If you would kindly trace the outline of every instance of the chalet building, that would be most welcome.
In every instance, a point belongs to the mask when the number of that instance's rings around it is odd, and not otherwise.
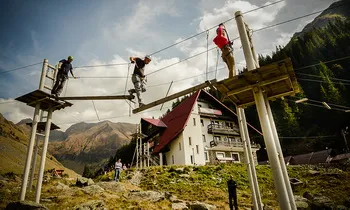
[[[164,165],[198,165],[215,164],[219,162],[231,162],[238,163],[245,162],[245,157],[243,151],[243,145],[239,130],[236,114],[229,109],[214,97],[204,90],[200,90],[191,95],[183,101],[170,112],[160,119],[141,118],[141,132],[143,136],[142,142],[148,144],[149,152],[150,156],[154,157],[151,162],[155,160],[159,161]],[[256,152],[259,148],[258,145],[252,144],[253,157],[257,162]]]

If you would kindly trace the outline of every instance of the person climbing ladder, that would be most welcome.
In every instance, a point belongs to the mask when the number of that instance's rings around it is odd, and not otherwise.
[[[57,74],[55,83],[52,90],[51,89],[51,94],[55,96],[57,99],[61,93],[65,83],[68,78],[68,74],[69,70],[74,79],[78,78],[76,77],[75,77],[72,70],[73,68],[71,63],[73,60],[73,56],[68,56],[68,58],[67,60],[63,59],[60,61],[59,60],[58,68],[58,72]]]
[[[229,72],[229,78],[231,78],[235,76],[236,75],[235,70],[235,61],[233,55],[232,43],[231,43],[229,39],[224,25],[221,22],[218,27],[216,31],[217,35],[213,40],[214,43],[221,49],[222,53],[222,58],[223,60],[227,65]]]
[[[143,60],[137,57],[130,57],[130,59],[131,63],[135,63],[134,71],[132,75],[132,81],[134,85],[134,89],[130,89],[129,92],[131,95],[135,93],[136,93],[138,99],[139,107],[143,106],[144,105],[142,101],[141,92],[145,92],[146,90],[146,84],[144,71],[145,65],[149,64],[151,60],[151,57],[148,55],[147,54]]]

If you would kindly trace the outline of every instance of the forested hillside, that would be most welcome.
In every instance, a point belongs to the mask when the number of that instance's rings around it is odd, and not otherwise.
[[[261,66],[290,57],[292,60],[296,75],[301,88],[303,92],[293,97],[287,97],[283,100],[278,100],[271,103],[274,114],[276,124],[285,155],[316,151],[327,148],[336,148],[338,152],[344,152],[345,143],[340,131],[350,124],[350,113],[346,111],[350,105],[350,21],[338,19],[331,22],[325,27],[321,28],[317,28],[300,36],[295,36],[286,47],[278,46],[271,56],[265,56],[259,55],[259,61]],[[255,107],[251,107],[247,109],[247,117],[251,123],[258,127],[259,123],[256,112]],[[295,103],[295,100],[307,97],[309,100],[303,103]],[[325,102],[332,108],[327,110],[321,102]],[[262,137],[255,137],[256,141],[263,143]]]

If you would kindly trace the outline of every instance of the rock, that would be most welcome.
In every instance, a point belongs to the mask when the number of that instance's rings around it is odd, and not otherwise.
[[[136,170],[133,176],[130,180],[129,182],[134,185],[139,186],[142,178],[143,176],[141,172],[137,171]]]
[[[317,196],[319,197],[314,197],[314,199],[312,201],[311,205],[311,209],[325,209],[325,210],[329,209],[333,209],[333,207],[334,203],[328,198],[324,196]]]
[[[296,178],[290,178],[290,183],[293,185],[299,185],[304,183]]]
[[[189,203],[188,205],[189,209],[194,210],[212,210],[216,209],[216,207],[212,205],[196,201],[192,203]]]
[[[319,171],[313,170],[309,170],[308,173],[312,175],[318,175],[321,173]]]
[[[186,204],[187,203],[172,203],[172,210],[188,210],[189,209]]]
[[[176,168],[175,171],[178,172],[183,172],[184,170],[183,166],[182,168]]]
[[[85,187],[84,186],[83,191],[86,193],[90,195],[94,195],[97,194],[104,192],[104,189],[97,185],[92,185],[90,186]]]
[[[297,196],[294,196],[295,201],[297,209],[300,210],[308,209],[309,207],[308,200],[305,198],[301,196],[295,195]]]
[[[308,192],[305,192],[303,195],[303,197],[311,201],[312,200],[315,198]]]
[[[49,209],[40,204],[36,203],[32,201],[19,201],[17,202],[12,202],[8,204],[5,210],[47,210]]]
[[[105,208],[105,203],[101,200],[93,200],[76,206],[72,209],[76,210],[107,210],[107,208]]]
[[[173,202],[178,199],[177,198],[176,196],[171,194],[172,193],[166,192],[164,194],[165,199],[167,199],[171,201],[172,202]]]
[[[164,194],[158,192],[152,191],[141,191],[139,192],[131,192],[129,196],[129,199],[138,200],[144,200],[156,202],[165,199]]]
[[[101,187],[105,190],[109,190],[115,192],[127,192],[126,188],[120,183],[118,182],[100,182],[96,183],[96,184]]]
[[[70,189],[69,186],[66,185],[62,183],[58,182],[56,185],[56,189],[59,190],[69,190]]]
[[[190,175],[188,174],[182,174],[178,176],[181,176],[179,177],[186,178],[190,178]]]
[[[0,180],[0,188],[1,188],[7,185],[8,183],[8,181],[4,180]]]
[[[79,177],[78,179],[77,177],[76,186],[82,187],[87,186],[95,184],[94,183],[92,179],[83,177]]]
[[[338,210],[347,210],[349,209],[345,206],[341,205],[337,205],[335,209]]]

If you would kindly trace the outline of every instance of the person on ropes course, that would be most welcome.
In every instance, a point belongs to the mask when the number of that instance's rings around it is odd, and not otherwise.
[[[144,71],[145,65],[149,64],[151,60],[151,56],[148,55],[147,54],[143,60],[137,57],[130,57],[130,59],[131,63],[135,63],[134,71],[132,75],[132,81],[134,85],[134,89],[130,89],[128,94],[132,94],[136,93],[138,99],[139,107],[143,106],[144,105],[142,101],[141,92],[145,92],[146,90],[146,83]]]
[[[67,60],[63,59],[60,61],[59,62],[58,67],[58,71],[55,83],[52,90],[51,89],[51,94],[55,96],[56,98],[60,95],[62,91],[66,81],[68,78],[69,71],[75,80],[78,77],[75,77],[72,70],[73,70],[72,64],[71,64],[73,60],[73,56],[68,56]]]
[[[233,52],[232,43],[229,39],[224,25],[221,22],[218,27],[216,31],[217,35],[213,40],[214,43],[221,49],[222,53],[222,58],[223,60],[227,65],[229,72],[229,78],[231,78],[235,76],[235,61],[233,56]]]

